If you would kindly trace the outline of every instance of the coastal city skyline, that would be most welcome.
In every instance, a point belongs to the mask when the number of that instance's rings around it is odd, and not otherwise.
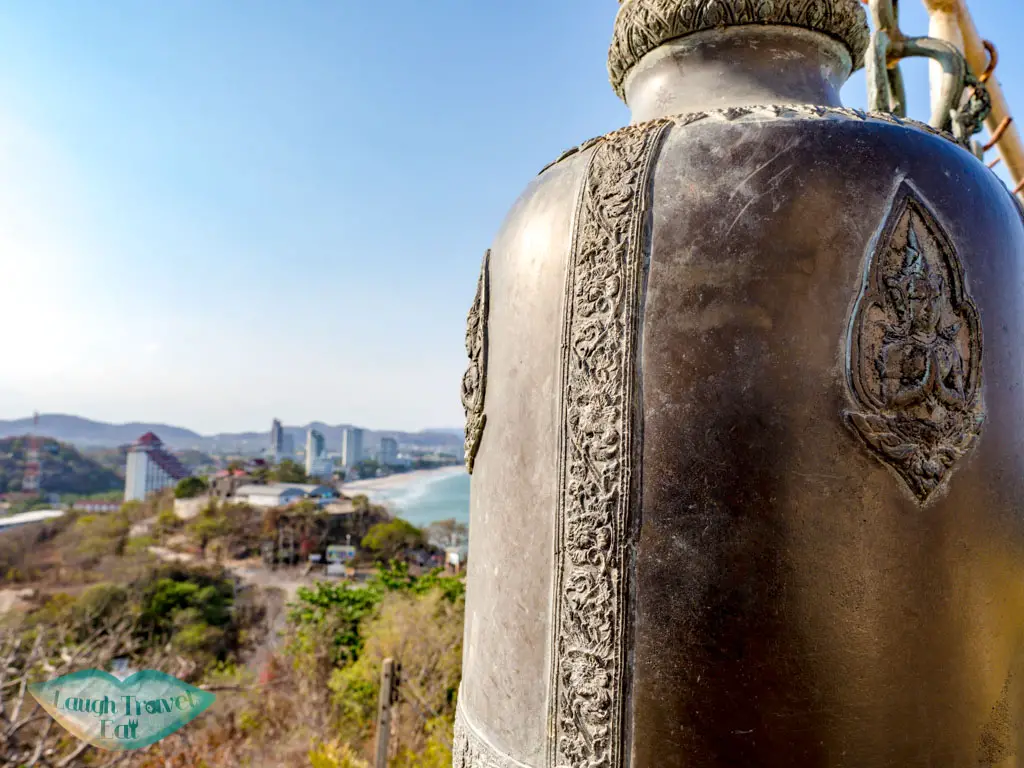
[[[287,423],[283,419],[271,418],[269,429],[263,430],[259,428],[228,432],[202,433],[186,426],[157,421],[138,421],[108,422],[72,414],[36,412],[32,415],[11,419],[0,419],[0,437],[12,437],[33,433],[73,442],[114,444],[132,440],[139,429],[172,432],[171,441],[179,443],[194,439],[198,440],[267,438],[282,453],[292,454],[304,448],[308,429],[327,430],[330,434],[338,432],[336,443],[343,446],[343,433],[348,430],[376,435],[443,435],[450,439],[454,435],[462,435],[463,426],[441,426],[410,430],[360,426],[350,423],[333,423],[321,420],[315,420],[303,423]],[[294,440],[297,433],[301,433],[301,443]]]
[[[30,429],[22,433],[17,423],[0,422],[0,512],[9,516],[12,508],[33,511],[52,506],[84,512],[116,512],[118,508],[109,495],[115,485],[122,487],[124,502],[142,502],[170,488],[179,493],[184,482],[190,488],[214,488],[217,478],[234,478],[222,499],[253,496],[255,506],[287,506],[321,489],[332,488],[336,499],[344,487],[388,505],[392,513],[409,514],[425,525],[450,516],[468,522],[468,480],[461,441],[454,443],[452,431],[411,435],[399,432],[377,433],[351,426],[337,427],[332,446],[325,435],[329,428],[287,427],[274,418],[267,433],[249,433],[248,444],[212,448],[189,443],[172,427],[157,425],[126,442],[121,435],[101,447],[81,433],[82,421],[78,420],[79,434],[54,436],[53,421],[47,430],[45,418],[35,415]],[[169,445],[152,429],[170,429],[178,445]],[[142,430],[146,424],[119,425],[124,430]],[[294,439],[296,431],[306,437],[301,442]],[[21,525],[19,516],[11,525]]]

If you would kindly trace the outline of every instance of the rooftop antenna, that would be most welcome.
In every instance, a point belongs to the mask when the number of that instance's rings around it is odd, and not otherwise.
[[[41,488],[41,469],[38,430],[39,415],[36,411],[33,416],[33,426],[28,438],[28,448],[22,485],[23,493],[38,493]]]

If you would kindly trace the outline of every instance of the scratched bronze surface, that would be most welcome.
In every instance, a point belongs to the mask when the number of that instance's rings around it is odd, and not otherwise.
[[[616,81],[634,113],[632,126],[581,144],[543,171],[517,201],[492,244],[486,264],[487,301],[471,311],[471,377],[479,406],[466,417],[474,455],[464,668],[454,751],[456,768],[628,768],[1024,766],[1024,396],[1024,226],[1021,209],[992,173],[951,137],[914,122],[842,108],[837,93],[853,67],[850,24],[864,20],[853,0],[790,3],[814,18],[805,28],[760,23],[784,5],[694,0],[627,0],[699,14],[675,20],[693,33],[667,40],[671,26],[638,39]],[[718,27],[701,14],[742,5]]]

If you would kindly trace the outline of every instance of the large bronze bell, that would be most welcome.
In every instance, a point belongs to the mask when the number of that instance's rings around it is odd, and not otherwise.
[[[878,32],[871,38],[859,0],[628,0],[620,6],[610,57],[611,83],[632,109],[633,124],[568,152],[541,173],[516,203],[484,261],[467,340],[471,363],[463,384],[472,493],[465,655],[455,748],[457,768],[975,767],[1024,765],[1024,233],[1021,207],[969,148],[985,109],[984,93],[952,48],[900,36],[889,7],[874,0]],[[894,60],[919,53],[946,62],[947,88],[931,127],[896,116],[903,98]],[[837,95],[852,69],[867,60],[876,114],[843,109]]]

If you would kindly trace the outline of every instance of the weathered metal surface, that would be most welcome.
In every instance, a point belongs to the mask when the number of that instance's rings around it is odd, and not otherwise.
[[[494,754],[509,755],[530,766],[544,765],[548,744],[548,703],[553,620],[551,610],[554,569],[554,521],[560,493],[557,473],[560,388],[561,332],[567,266],[573,235],[573,223],[588,154],[583,152],[535,179],[515,205],[493,242],[489,267],[490,297],[488,317],[487,424],[474,467],[472,482],[463,675],[459,704],[477,726],[478,743],[491,746]]]
[[[849,51],[836,41],[818,33],[791,27],[740,26],[696,33],[667,43],[649,54],[631,70],[624,84],[634,124],[665,116],[771,104],[811,104],[819,106],[839,106],[841,89],[851,71],[852,61]],[[808,68],[807,61],[814,61],[817,66]],[[770,68],[765,66],[766,61],[773,62]]]
[[[738,26],[779,26],[808,29],[836,39],[846,46],[859,67],[868,46],[869,38],[864,9],[858,0],[629,0],[621,2],[617,17],[608,62],[608,69],[612,87],[625,99],[624,82],[629,72],[648,54],[669,41],[699,32]]]
[[[462,380],[462,402],[466,416],[465,437],[465,462],[468,473],[472,474],[476,454],[483,436],[486,419],[484,408],[486,385],[487,339],[489,299],[489,268],[490,250],[484,256],[475,297],[467,318],[466,345],[469,364]]]
[[[456,715],[453,744],[453,768],[530,768],[523,763],[502,752],[484,738],[469,720],[463,707],[459,707]]]
[[[486,372],[487,426],[474,463],[464,670],[454,751],[456,768],[629,768],[1013,765],[1024,727],[1024,358],[1024,225],[1020,208],[994,175],[946,133],[889,115],[867,115],[832,103],[842,58],[826,36],[792,30],[795,57],[779,59],[786,33],[747,25],[743,31],[697,32],[698,45],[669,43],[628,78],[627,92],[647,119],[569,152],[534,181],[509,215],[491,250]],[[722,107],[677,114],[671,85],[702,69],[706,93],[726,94]],[[768,91],[773,70],[783,84],[777,103],[751,104]],[[715,74],[726,50],[739,74],[726,82]],[[798,91],[811,103],[785,104],[782,97]]]
[[[1008,679],[1017,703],[1024,622],[1024,466],[1022,460],[1024,359],[1014,339],[1024,331],[1024,232],[1010,195],[983,165],[953,143],[910,126],[841,117],[821,120],[699,121],[667,136],[655,174],[651,254],[641,359],[644,400],[641,524],[636,559],[631,711],[633,766],[979,766],[982,740]],[[847,361],[866,275],[899,274],[907,240],[895,225],[894,252],[882,245],[900,188],[910,180],[937,234],[920,244],[936,271],[950,274],[953,255],[963,267],[962,294],[945,285],[939,293],[949,304],[943,329],[963,323],[946,344],[925,323],[918,328],[922,344],[946,371],[947,390],[966,394],[950,421],[969,435],[978,406],[988,413],[984,428],[922,502],[912,467],[895,466],[846,424],[846,412],[872,413],[853,396]],[[916,351],[896,382],[895,393],[925,385],[925,401],[879,412],[898,416],[906,406],[925,416],[917,438],[929,446],[937,411],[917,411],[935,395],[934,377],[921,375]],[[1023,710],[1015,703],[1000,749],[1014,749]],[[885,343],[861,349],[861,364],[873,372]],[[963,384],[948,376],[958,354],[965,372]],[[977,308],[981,326],[971,329],[968,297]],[[922,466],[919,483],[937,480]]]

